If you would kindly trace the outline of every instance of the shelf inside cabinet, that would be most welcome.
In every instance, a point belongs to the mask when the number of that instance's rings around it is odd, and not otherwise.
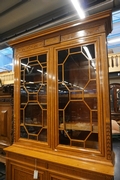
[[[79,122],[75,123],[77,122],[71,122],[67,123],[64,124],[62,122],[60,125],[60,130],[63,130],[64,128],[68,130],[75,130],[86,131],[90,131],[96,133],[98,133],[98,126],[94,124],[91,125],[90,123],[86,123],[82,122],[84,123]]]
[[[28,126],[34,126],[39,127],[43,127],[43,126],[37,123],[36,124],[34,123],[28,124],[30,123],[21,123],[20,126],[25,126],[23,125]],[[44,126],[44,128],[47,128],[47,126]]]

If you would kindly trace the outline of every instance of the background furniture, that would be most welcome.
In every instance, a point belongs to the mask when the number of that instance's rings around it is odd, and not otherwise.
[[[114,83],[110,84],[110,98],[111,102],[110,100],[111,104],[111,119],[112,119],[116,120],[120,125],[120,84],[118,83]]]
[[[10,146],[12,144],[13,140],[13,86],[8,85],[0,87],[0,162],[6,163],[5,158],[5,153],[3,149],[6,147]]]

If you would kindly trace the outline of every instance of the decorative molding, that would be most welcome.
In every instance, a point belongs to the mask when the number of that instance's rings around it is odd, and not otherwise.
[[[77,31],[66,35],[62,35],[61,38],[61,42],[68,41],[66,40],[71,40],[76,38],[83,37],[81,38],[88,36],[94,35],[98,33],[100,33],[104,31],[105,31],[104,26],[98,26],[100,27],[96,27],[84,30],[79,28],[75,30]]]
[[[110,123],[106,123],[106,144],[107,154],[107,158],[108,160],[112,160],[111,151],[111,134],[110,127]]]

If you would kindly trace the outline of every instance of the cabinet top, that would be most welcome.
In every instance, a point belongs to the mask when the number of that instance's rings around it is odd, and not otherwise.
[[[96,27],[102,25],[104,25],[104,30],[106,34],[106,36],[111,32],[112,28],[112,11],[110,10],[108,10],[86,17],[86,19],[82,20],[78,19],[70,22],[68,23],[64,23],[57,26],[53,25],[54,24],[49,24],[49,26],[43,26],[39,28],[34,31],[29,32],[24,34],[23,35],[9,41],[8,40],[8,44],[12,46],[16,46],[17,45],[28,41],[31,40],[42,37],[48,35],[52,36],[56,33],[66,30],[73,29],[79,28],[79,30],[83,30],[88,29],[92,26],[92,27]]]

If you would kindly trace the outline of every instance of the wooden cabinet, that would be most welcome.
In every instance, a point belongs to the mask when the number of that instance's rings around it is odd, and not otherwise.
[[[110,95],[111,109],[111,119],[113,119],[117,121],[119,124],[120,122],[120,84],[118,83],[113,83],[111,84],[110,85]]]
[[[61,180],[94,179],[101,180],[113,179],[113,154],[111,144],[110,109],[108,102],[109,98],[108,68],[106,42],[106,35],[111,32],[111,11],[107,11],[87,18],[84,22],[79,20],[41,31],[10,42],[8,43],[15,48],[15,64],[14,105],[14,118],[15,122],[14,126],[15,130],[14,144],[10,147],[6,148],[7,168],[7,180],[17,180],[24,176],[24,179],[31,179],[35,168],[39,171],[38,179]],[[40,166],[42,162],[44,165]]]
[[[13,87],[12,87],[9,85],[5,86],[4,88],[4,86],[0,88],[0,162],[4,162],[5,164],[5,153],[3,149],[6,147],[11,145],[13,141]]]

